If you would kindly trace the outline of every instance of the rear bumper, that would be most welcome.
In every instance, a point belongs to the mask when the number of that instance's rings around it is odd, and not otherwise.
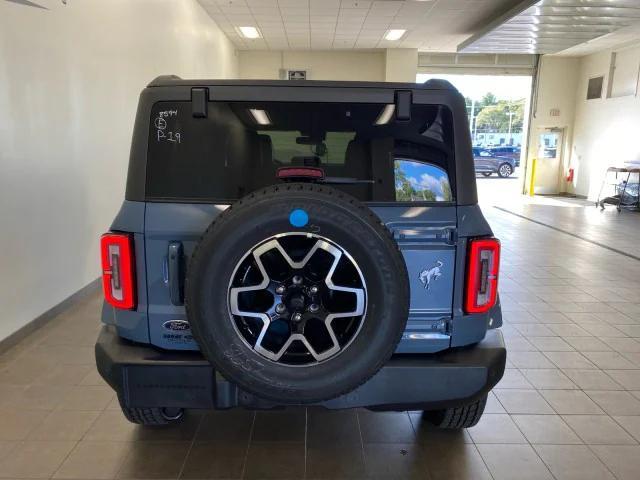
[[[481,397],[497,384],[505,371],[506,351],[501,331],[489,330],[484,340],[474,346],[447,350],[436,354],[396,355],[370,380],[352,392],[317,405],[332,409],[363,407],[385,410],[436,409],[466,404]],[[174,407],[204,409],[221,409],[237,407],[258,408],[271,408],[282,406],[243,391],[225,379],[197,352],[169,352],[130,342],[119,337],[112,327],[104,326],[100,334],[95,349],[98,371],[117,393],[123,405],[130,407]]]

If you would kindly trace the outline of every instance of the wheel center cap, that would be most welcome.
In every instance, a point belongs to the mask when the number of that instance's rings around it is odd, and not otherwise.
[[[306,303],[306,297],[302,292],[298,292],[290,295],[285,301],[289,311],[301,311],[305,309]]]
[[[344,249],[329,239],[312,234],[295,232],[274,236],[248,251],[236,267],[229,285],[229,307],[234,327],[248,347],[267,359],[286,365],[307,365],[321,362],[338,354],[349,345],[359,332],[364,321],[366,309],[366,284],[358,266]],[[330,316],[352,320],[331,322]],[[283,264],[280,257],[284,258],[287,266]],[[274,257],[271,251],[279,253]],[[300,256],[307,252],[301,261]]]

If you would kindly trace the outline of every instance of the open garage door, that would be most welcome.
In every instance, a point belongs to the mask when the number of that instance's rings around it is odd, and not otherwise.
[[[505,205],[521,198],[524,185],[529,109],[538,56],[531,55],[477,54],[435,53],[420,53],[419,58],[417,81],[422,82],[435,77],[448,80],[465,96],[478,183],[479,198],[481,202],[496,205]]]
[[[535,72],[537,59],[537,55],[493,54],[426,53],[420,53],[418,57],[418,73],[423,74],[476,75],[494,75],[533,76]]]

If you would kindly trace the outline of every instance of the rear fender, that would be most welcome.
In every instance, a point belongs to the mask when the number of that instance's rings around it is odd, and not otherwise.
[[[115,308],[103,301],[102,316],[102,323],[116,325],[118,334],[124,338],[143,343],[149,343],[147,296],[147,283],[145,261],[144,226],[146,204],[142,202],[130,201],[125,200],[109,230],[121,232],[132,233],[134,237],[136,272],[136,292],[137,304],[135,310],[126,310]]]
[[[499,328],[502,324],[502,318],[499,297],[496,305],[487,313],[466,315],[463,308],[464,302],[467,244],[470,238],[492,236],[493,233],[478,204],[471,206],[459,206],[457,210],[458,226],[458,240],[457,251],[455,289],[453,305],[453,314],[450,327],[452,347],[472,344],[481,341],[485,336],[487,329]]]

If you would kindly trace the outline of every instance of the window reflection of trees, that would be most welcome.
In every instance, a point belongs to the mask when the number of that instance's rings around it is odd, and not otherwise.
[[[445,171],[440,168],[430,164],[406,160],[395,160],[394,165],[394,169],[396,193],[396,201],[425,201],[429,202],[448,201],[452,201],[452,194],[448,177]]]

